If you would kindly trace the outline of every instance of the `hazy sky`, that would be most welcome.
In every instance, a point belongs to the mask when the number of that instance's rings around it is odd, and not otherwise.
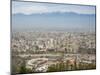
[[[12,4],[12,15],[13,13],[12,20],[12,28],[14,29],[18,28],[16,29],[22,29],[20,28],[24,29],[25,27],[25,29],[29,28],[38,29],[54,29],[52,28],[56,29],[67,30],[69,29],[73,30],[77,29],[81,30],[81,29],[85,30],[89,30],[94,31],[95,29],[95,6],[90,6],[76,5],[64,4],[60,4],[44,3],[28,2],[23,2],[13,1]],[[22,15],[19,15],[20,14]]]
[[[46,13],[61,12],[61,13],[66,12],[73,12],[81,14],[95,14],[95,7],[93,6],[87,6],[73,5],[69,5],[65,4],[67,5],[61,4],[56,4],[42,3],[28,2],[13,2],[12,5],[13,9],[12,7],[12,13],[14,14],[19,13],[26,14],[30,14],[39,13],[37,14]]]

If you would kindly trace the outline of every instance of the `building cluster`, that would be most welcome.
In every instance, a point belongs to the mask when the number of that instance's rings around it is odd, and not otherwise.
[[[95,33],[79,33],[63,32],[14,32],[12,36],[12,44],[11,42],[12,51],[17,52],[15,51],[20,52],[24,52],[22,53],[27,52],[25,53],[30,52],[45,52],[50,51],[59,52],[74,53],[88,51],[94,51],[95,53]]]

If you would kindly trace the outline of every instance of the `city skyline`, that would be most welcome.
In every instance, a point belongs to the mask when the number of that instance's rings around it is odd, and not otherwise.
[[[78,5],[68,4],[56,4],[52,3],[32,2],[21,2],[13,1],[12,4],[12,24],[11,48],[12,56],[11,54],[12,61],[11,59],[12,64],[11,67],[12,73],[13,75],[18,74],[38,73],[53,72],[69,71],[80,70],[89,70],[96,69],[96,34],[95,30],[96,24],[96,19],[95,6]]]

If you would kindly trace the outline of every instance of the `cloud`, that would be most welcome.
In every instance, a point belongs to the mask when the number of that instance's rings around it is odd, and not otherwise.
[[[95,14],[95,6],[87,6],[73,5],[66,5],[68,4],[65,5],[61,4],[57,4],[43,3],[28,2],[19,2],[13,1],[12,6],[12,13],[15,14],[20,13],[28,15],[32,14],[36,14],[49,13],[60,12],[61,13],[68,12],[72,12],[82,14]]]
[[[39,13],[44,13],[48,11],[46,7],[42,6],[26,6],[28,7],[24,6],[26,7],[20,7],[13,10],[13,13],[17,14],[16,13],[31,14],[38,13],[41,14]]]

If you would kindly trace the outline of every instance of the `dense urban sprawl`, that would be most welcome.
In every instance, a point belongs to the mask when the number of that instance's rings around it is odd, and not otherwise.
[[[36,31],[29,32],[25,31],[27,32],[12,32],[11,48],[12,50],[12,68],[13,72],[18,73],[28,73],[45,72],[50,72],[61,71],[76,70],[91,69],[95,69],[96,67],[96,58],[95,53],[96,55],[95,36],[95,32],[72,32],[54,31],[45,31],[47,32],[40,31],[42,32]]]

